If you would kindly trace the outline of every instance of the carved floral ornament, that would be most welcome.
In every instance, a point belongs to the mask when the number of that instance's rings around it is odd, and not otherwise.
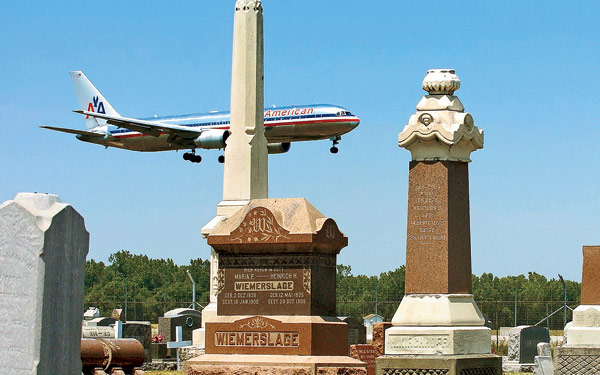
[[[248,321],[244,324],[240,324],[239,329],[246,327],[252,329],[275,329],[274,325],[269,323],[266,321],[261,317],[255,317],[248,319]]]
[[[263,207],[257,207],[250,210],[238,228],[231,233],[230,242],[239,243],[265,243],[280,242],[292,239],[289,235],[289,231],[285,230],[277,221],[271,211]]]
[[[483,147],[483,131],[476,126],[471,114],[464,112],[464,108],[457,97],[452,95],[460,86],[460,82],[453,69],[434,69],[429,71],[423,82],[423,88],[430,94],[423,97],[417,106],[418,111],[410,117],[408,123],[398,137],[398,145],[411,151],[412,159],[416,161],[443,160],[470,162],[470,153]]]

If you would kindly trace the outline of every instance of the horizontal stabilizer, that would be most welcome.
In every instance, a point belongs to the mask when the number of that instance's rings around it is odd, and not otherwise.
[[[106,135],[102,133],[91,132],[73,129],[56,127],[48,126],[40,126],[40,128],[43,128],[51,130],[63,132],[72,134],[89,136],[94,137],[103,137]]]

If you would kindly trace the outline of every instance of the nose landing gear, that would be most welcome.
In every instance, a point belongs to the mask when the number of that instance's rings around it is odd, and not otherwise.
[[[193,149],[192,152],[187,152],[183,154],[183,159],[187,161],[189,161],[193,163],[199,163],[202,161],[202,157],[200,155],[196,155],[195,153],[195,149]]]
[[[338,153],[339,149],[335,146],[340,143],[339,142],[341,139],[340,135],[335,137],[331,137],[330,139],[332,142],[332,148],[331,146],[330,151],[333,155],[334,154]]]

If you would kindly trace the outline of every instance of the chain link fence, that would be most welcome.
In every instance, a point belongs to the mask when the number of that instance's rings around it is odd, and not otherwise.
[[[489,322],[492,330],[497,330],[501,327],[511,327],[519,325],[538,325],[546,327],[551,330],[563,330],[565,323],[572,320],[572,310],[579,305],[579,301],[567,301],[567,308],[563,309],[564,301],[478,301],[477,305]],[[376,313],[384,317],[384,321],[390,321],[396,311],[400,301],[396,301],[343,301],[337,301],[337,316],[352,316],[362,321],[363,317],[369,314]],[[568,311],[565,319],[564,310]]]
[[[497,330],[501,327],[512,327],[518,325],[540,325],[552,330],[562,331],[565,324],[565,316],[563,307],[564,301],[478,301],[477,305],[489,322],[492,330]],[[383,316],[385,321],[390,321],[398,308],[400,300],[392,301],[337,301],[336,316],[353,316],[361,322],[364,316],[374,313]],[[127,320],[133,320],[157,322],[158,318],[163,316],[165,312],[177,308],[191,308],[192,302],[188,300],[183,299],[172,301],[127,301]],[[84,307],[94,306],[99,308],[103,316],[107,316],[116,308],[125,309],[125,301],[111,301],[107,302],[91,301],[85,301]],[[572,320],[572,310],[579,305],[579,301],[567,301],[566,323]],[[197,301],[196,309],[201,309],[208,304],[208,301]]]

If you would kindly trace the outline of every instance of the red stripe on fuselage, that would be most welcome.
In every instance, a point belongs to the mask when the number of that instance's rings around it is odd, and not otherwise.
[[[265,128],[272,127],[282,126],[311,124],[322,123],[347,122],[355,122],[359,119],[354,120],[354,118],[351,119],[347,118],[340,118],[338,119],[331,119],[311,120],[287,122],[277,122],[268,124],[264,124]],[[131,134],[115,135],[112,137],[119,139],[130,138],[144,136],[144,134],[140,133],[133,133]],[[222,129],[224,130],[229,129],[229,126],[213,126],[215,127],[206,126],[205,129]],[[168,134],[166,133],[161,133],[161,135]]]

